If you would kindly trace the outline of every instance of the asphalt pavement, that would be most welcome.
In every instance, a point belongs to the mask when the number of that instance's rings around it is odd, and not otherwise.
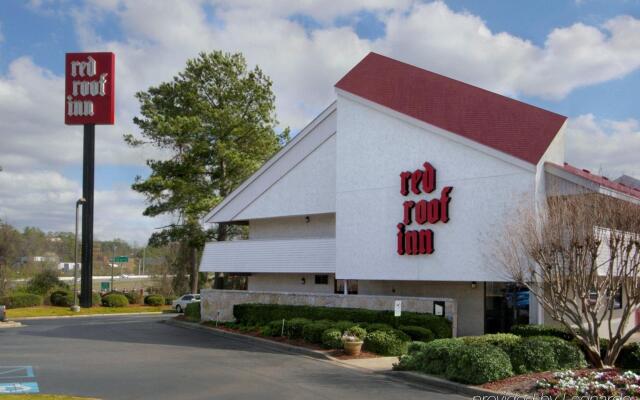
[[[95,397],[103,399],[278,399],[329,399],[333,400],[352,399],[408,399],[459,400],[464,398],[435,388],[425,388],[383,375],[345,367],[335,363],[299,354],[288,353],[279,346],[168,325],[162,321],[170,316],[111,316],[107,317],[72,318],[23,321],[25,327],[0,330],[0,400],[3,389],[15,385],[20,388],[33,387],[41,393],[53,393]]]

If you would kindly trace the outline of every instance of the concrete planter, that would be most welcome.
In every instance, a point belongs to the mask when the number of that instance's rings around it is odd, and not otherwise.
[[[345,355],[356,356],[360,354],[363,343],[362,341],[354,342],[345,341],[343,344],[344,346]]]

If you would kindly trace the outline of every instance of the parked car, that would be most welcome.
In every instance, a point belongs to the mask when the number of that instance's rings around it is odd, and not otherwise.
[[[172,302],[172,306],[177,312],[182,313],[186,308],[187,304],[200,301],[200,294],[186,294],[173,301]]]

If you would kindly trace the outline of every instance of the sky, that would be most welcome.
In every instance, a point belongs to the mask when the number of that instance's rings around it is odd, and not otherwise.
[[[132,121],[140,109],[133,94],[170,79],[201,51],[243,52],[250,66],[259,65],[273,80],[279,124],[297,132],[335,99],[333,84],[371,50],[568,116],[565,159],[572,164],[615,178],[623,173],[640,177],[640,0],[483,0],[418,1],[408,0],[303,0],[85,0],[4,0],[0,2],[0,167],[0,218],[18,227],[37,226],[46,231],[73,231],[75,200],[81,195],[82,155],[82,126],[64,126],[64,52],[107,51],[116,52],[116,125],[96,128],[96,161],[95,238],[104,240],[117,237],[142,246],[153,230],[167,221],[142,216],[145,198],[129,189],[136,176],[150,174],[144,160],[163,156],[155,149],[131,149],[122,141],[125,133],[139,134]]]

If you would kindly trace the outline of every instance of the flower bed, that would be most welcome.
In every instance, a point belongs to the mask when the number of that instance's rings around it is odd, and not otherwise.
[[[610,370],[590,371],[586,370],[578,371],[564,371],[554,373],[552,377],[539,380],[535,383],[536,392],[541,395],[556,397],[557,396],[580,396],[584,395],[597,396],[640,396],[640,376],[630,371],[622,372],[612,369]]]

